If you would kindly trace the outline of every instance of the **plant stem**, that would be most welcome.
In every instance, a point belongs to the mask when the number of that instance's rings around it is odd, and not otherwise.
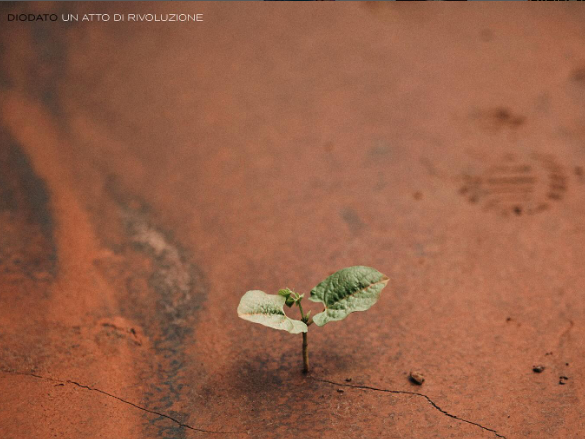
[[[306,317],[303,311],[302,305],[301,304],[301,300],[303,299],[300,299],[297,303],[299,307],[301,315],[301,320],[306,323]]]
[[[303,339],[302,349],[303,363],[303,373],[307,374],[309,371],[308,343],[308,333],[302,333]],[[300,299],[297,303],[301,314],[301,319],[307,326],[310,324],[306,315],[304,314]]]
[[[303,357],[303,373],[307,374],[309,371],[309,361],[308,352],[307,333],[302,333],[303,339],[302,349]]]

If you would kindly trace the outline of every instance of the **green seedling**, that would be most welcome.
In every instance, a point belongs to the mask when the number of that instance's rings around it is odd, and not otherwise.
[[[293,334],[302,333],[303,338],[302,351],[304,374],[309,372],[308,344],[307,339],[308,327],[313,323],[320,327],[330,322],[342,320],[353,312],[367,310],[376,303],[382,290],[388,282],[388,277],[372,268],[363,266],[355,266],[340,270],[324,280],[311,290],[309,300],[324,304],[324,310],[311,318],[310,311],[305,315],[302,305],[303,294],[299,294],[287,288],[279,290],[277,295],[271,295],[259,290],[252,290],[245,293],[241,299],[237,311],[240,318],[276,329],[288,331]],[[302,320],[291,319],[284,312],[284,305],[289,307],[298,306]]]

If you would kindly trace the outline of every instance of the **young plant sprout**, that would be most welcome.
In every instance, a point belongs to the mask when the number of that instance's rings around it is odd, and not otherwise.
[[[299,294],[287,288],[279,290],[277,295],[267,294],[259,290],[252,290],[245,293],[241,299],[237,311],[240,318],[276,329],[288,331],[293,334],[302,333],[303,339],[302,347],[303,365],[303,373],[309,373],[308,343],[307,338],[308,326],[314,323],[318,326],[322,326],[330,322],[342,320],[352,312],[368,310],[377,301],[382,290],[388,282],[388,277],[372,268],[363,266],[353,266],[341,270],[328,277],[311,290],[309,300],[324,304],[324,310],[311,318],[310,311],[305,315],[301,302],[305,294]],[[287,317],[284,311],[284,305],[290,307],[298,305],[302,320],[295,320]]]

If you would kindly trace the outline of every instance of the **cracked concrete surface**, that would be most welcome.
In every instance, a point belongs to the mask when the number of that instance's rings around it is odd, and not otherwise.
[[[356,389],[367,390],[395,394],[401,394],[422,397],[435,409],[445,415],[458,421],[470,424],[478,427],[486,431],[492,432],[497,437],[506,438],[493,429],[469,420],[461,418],[446,411],[440,407],[427,395],[417,392],[396,390],[384,389],[363,385],[343,383],[339,383],[311,376],[310,378],[322,382],[341,387],[348,387]]]
[[[120,397],[100,389],[79,383],[72,380],[64,380],[43,376],[33,373],[18,372],[16,371],[0,370],[0,372],[8,374],[13,374],[33,377],[39,379],[47,380],[53,382],[64,384],[70,384],[90,391],[94,391],[111,398],[113,398],[123,403],[148,413],[162,417],[176,423],[179,427],[203,433],[220,434],[236,434],[239,432],[223,431],[214,431],[197,428],[187,424],[185,424],[178,420],[166,414],[151,410],[124,399]]]
[[[543,4],[536,10],[528,2],[449,4],[430,2],[299,3],[199,3],[195,6],[207,19],[196,24],[110,23],[38,23],[0,27],[0,369],[28,374],[0,373],[0,436],[4,439],[29,437],[186,439],[203,435],[264,438],[283,437],[433,439],[578,437],[585,429],[584,307],[581,293],[585,287],[585,148],[584,14],[575,2]],[[312,379],[301,375],[301,338],[246,323],[235,316],[239,297],[250,288],[273,292],[285,286],[305,293],[331,272],[355,264],[374,266],[391,279],[380,300],[370,311],[309,331]],[[26,3],[2,5],[3,12],[94,13],[95,4]],[[99,9],[109,13],[133,13],[147,6],[103,3]],[[151,4],[147,12],[165,13],[195,5]],[[427,377],[421,388],[408,381],[408,372],[416,368]]]
[[[0,370],[2,373],[28,376],[53,382],[64,384],[70,384],[90,391],[94,391],[114,399],[148,413],[162,417],[176,423],[179,427],[203,433],[232,435],[235,434],[241,434],[243,432],[200,429],[184,423],[166,414],[151,410],[124,399],[106,391],[70,380],[64,380],[47,377],[32,373],[4,370]],[[435,409],[445,415],[458,421],[470,424],[492,433],[497,437],[506,438],[495,430],[472,421],[461,418],[446,411],[440,407],[430,398],[426,395],[418,392],[384,389],[363,385],[343,383],[339,383],[309,375],[308,378],[323,383],[325,383],[340,387],[346,387],[363,390],[368,390],[394,394],[398,394],[422,397]]]

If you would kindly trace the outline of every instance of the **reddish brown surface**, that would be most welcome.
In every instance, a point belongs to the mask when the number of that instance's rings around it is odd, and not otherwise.
[[[140,5],[128,4],[3,5],[1,30],[0,261],[0,438],[188,438],[192,437],[455,438],[577,438],[585,431],[584,381],[585,201],[585,11],[576,4],[274,4],[205,4]],[[243,291],[259,288],[271,292],[285,285],[305,293],[330,272],[354,264],[371,265],[392,279],[378,304],[369,311],[309,332],[313,377],[301,376],[301,338],[238,320],[235,310]],[[5,23],[6,12],[163,12],[203,12],[204,24],[76,23]],[[421,371],[427,379],[420,388],[407,380],[410,370]],[[546,367],[539,375],[531,370],[539,363]]]

